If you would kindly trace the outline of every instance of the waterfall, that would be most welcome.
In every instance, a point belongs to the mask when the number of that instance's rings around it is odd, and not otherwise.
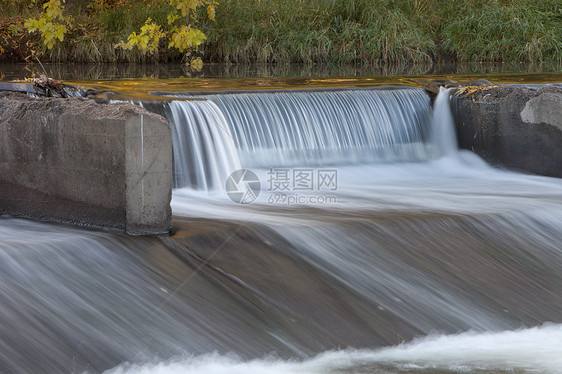
[[[260,168],[371,163],[427,160],[435,152],[431,143],[432,129],[430,100],[422,89],[412,88],[389,89],[328,91],[221,94],[190,96],[190,100],[174,101],[169,104],[168,118],[172,124],[174,141],[174,186],[208,190],[221,188],[228,174],[240,168]],[[437,146],[446,148],[452,146],[441,142]]]
[[[247,167],[283,167],[310,165],[347,164],[372,162],[425,159],[427,155],[423,143],[430,121],[429,99],[422,89],[389,89],[350,91],[254,93],[204,96],[208,100],[214,102],[223,111],[232,131],[242,164]]]
[[[434,156],[441,157],[452,156],[457,152],[458,148],[453,118],[450,107],[450,89],[440,87],[438,95],[435,101],[432,120],[432,142],[434,146]]]
[[[212,101],[175,101],[168,104],[168,118],[172,125],[174,168],[174,187],[188,187],[205,190],[220,189],[224,184],[224,180],[229,173],[240,168],[240,164],[230,130],[222,111]]]

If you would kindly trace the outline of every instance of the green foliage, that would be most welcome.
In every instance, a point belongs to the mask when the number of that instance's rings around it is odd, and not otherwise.
[[[211,58],[216,61],[245,62],[303,62],[307,63],[326,62],[340,63],[359,62],[363,63],[394,62],[403,63],[431,60],[436,50],[434,40],[417,25],[409,20],[391,1],[373,0],[356,0],[352,1],[338,0],[249,0],[242,2],[234,0],[226,0],[221,3],[221,12],[217,13],[217,20],[208,33],[211,50]]]
[[[6,16],[10,17],[23,16],[34,15],[39,13],[43,10],[42,6],[42,2],[38,0],[29,0],[25,1],[19,0],[4,0],[0,2],[1,5],[0,10],[0,16]]]
[[[58,41],[62,42],[68,30],[65,24],[67,22],[63,15],[64,5],[62,0],[51,0],[43,5],[44,10],[39,19],[30,18],[25,21],[24,25],[30,33],[37,31],[40,33],[44,44],[48,49],[52,49],[58,40]]]
[[[157,60],[166,61],[186,60],[190,66],[198,66],[195,56],[214,62],[305,63],[344,63],[385,65],[391,64],[407,65],[447,60],[468,61],[498,61],[510,63],[552,61],[562,62],[562,2],[558,0],[468,0],[454,2],[445,0],[220,0],[220,7],[214,0],[71,0],[64,6],[62,0],[4,0],[5,5],[0,8],[0,17],[18,16],[26,18],[25,29],[37,32],[31,39],[33,50],[43,50],[43,61],[120,62]],[[16,35],[20,30],[4,28],[4,36]],[[46,47],[37,49],[39,42]]]
[[[541,61],[545,59],[562,60],[562,3],[558,0],[469,0],[457,2],[440,0],[223,0],[215,23],[208,32],[207,57],[214,61],[241,62],[279,62],[388,63],[410,64],[452,58],[465,61]]]
[[[91,18],[95,23],[94,27],[99,27],[100,31],[105,34],[114,41],[118,41],[128,37],[132,32],[137,32],[145,23],[149,17],[156,25],[166,25],[167,16],[173,9],[167,0],[152,1],[148,2],[139,0],[135,1],[128,0],[124,0],[114,3],[109,3],[108,0],[96,0],[100,2],[90,4]]]
[[[443,30],[444,47],[463,61],[512,61],[529,62],[550,59],[562,60],[562,3],[555,1],[546,1],[538,6],[534,3],[525,1],[503,3],[499,1],[492,1],[485,7],[468,6],[465,14],[446,26]]]

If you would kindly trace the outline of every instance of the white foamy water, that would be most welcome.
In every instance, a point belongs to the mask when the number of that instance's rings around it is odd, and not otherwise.
[[[293,374],[356,373],[396,373],[411,370],[423,372],[438,369],[452,372],[489,371],[527,371],[531,373],[562,373],[562,324],[548,324],[540,327],[512,331],[494,332],[468,332],[455,335],[432,335],[393,347],[376,350],[350,350],[326,352],[308,360],[296,361],[267,358],[257,360],[245,361],[234,355],[211,354],[179,358],[167,362],[138,365],[123,364],[105,374],[187,374]]]
[[[172,205],[175,214],[229,219],[258,220],[273,224],[302,223],[299,206],[331,211],[434,211],[471,214],[478,214],[519,211],[531,214],[535,209],[562,212],[562,183],[560,179],[527,175],[494,169],[473,153],[458,150],[449,102],[449,90],[441,89],[431,112],[424,92],[408,90],[320,93],[310,94],[230,95],[208,97],[225,113],[217,127],[233,127],[224,135],[230,140],[239,138],[229,150],[231,159],[246,158],[250,152],[253,156],[238,165],[256,173],[261,183],[261,190],[255,201],[249,205],[241,205],[231,202],[223,188],[207,189],[180,188],[174,191]],[[314,173],[321,169],[330,169],[336,172],[336,188],[328,190],[298,191],[290,185],[283,191],[272,188],[272,171],[284,169],[289,177],[300,169],[310,170]],[[373,153],[365,145],[374,145],[386,138],[385,144],[408,144],[416,146],[425,132],[429,139],[424,143],[425,153],[407,158],[396,158],[394,150],[384,149],[388,157],[375,159],[363,158],[361,163],[347,155],[359,150],[366,155]],[[349,99],[359,106],[378,108],[375,112],[364,110],[349,113],[345,109]],[[211,100],[192,103],[175,103],[177,109],[195,105],[197,114]],[[256,149],[268,149],[274,160],[265,168],[267,161],[255,153]],[[323,156],[322,150],[338,150],[341,156],[336,163]],[[343,123],[344,130],[325,129],[323,123]],[[278,140],[295,132],[299,134],[289,138],[304,140],[296,143]],[[274,152],[291,149],[290,162]],[[297,149],[314,151],[313,161],[296,151]],[[329,139],[332,133],[336,143],[317,143],[318,139]],[[393,125],[400,137],[390,137],[388,131]],[[376,132],[377,136],[366,137],[366,128]],[[307,122],[314,112],[319,116],[312,124]],[[227,170],[221,169],[223,184],[227,177]],[[332,100],[336,103],[329,110],[325,108]],[[206,169],[213,170],[215,165],[205,165]],[[243,144],[255,144],[250,149]],[[185,124],[175,123],[177,129]],[[278,109],[269,111],[269,105]],[[273,132],[263,132],[271,127]]]
[[[429,316],[434,315],[454,326],[467,326],[484,330],[502,325],[502,318],[458,294],[448,293],[426,277],[417,278],[414,267],[406,272],[413,278],[406,281],[390,270],[392,264],[384,265],[384,260],[371,255],[377,245],[364,236],[358,239],[359,232],[346,232],[346,217],[367,217],[380,213],[441,213],[474,217],[471,221],[475,228],[496,229],[521,242],[526,240],[555,253],[560,253],[560,245],[553,236],[546,235],[544,230],[558,232],[562,214],[562,181],[558,179],[527,175],[492,168],[471,152],[457,150],[447,90],[441,90],[434,107],[428,145],[435,159],[410,159],[399,162],[328,165],[337,171],[338,186],[335,190],[314,193],[335,198],[328,204],[300,202],[292,204],[272,203],[271,197],[280,194],[268,188],[269,169],[253,168],[262,183],[260,194],[251,205],[234,204],[223,191],[198,191],[179,189],[174,191],[172,206],[175,214],[257,222],[269,225],[300,249],[302,255],[342,283],[371,297],[387,291],[404,299],[416,299],[415,294],[424,295],[415,306],[403,304],[401,309],[393,311],[409,321],[421,318],[420,310],[434,310],[418,321],[418,327],[430,331],[433,322]],[[330,351],[304,361],[291,361],[268,358],[246,361],[235,356],[214,354],[184,357],[169,362],[139,366],[120,365],[113,373],[388,373],[440,370],[447,372],[504,371],[562,373],[562,325],[551,324],[540,327],[512,331],[490,332],[468,332],[457,335],[429,335],[409,343],[383,349]],[[301,192],[286,191],[286,196],[307,195]],[[409,234],[405,233],[393,239],[397,244]],[[516,239],[518,230],[525,233],[525,239]],[[529,245],[521,243],[521,250],[526,251]],[[371,288],[376,283],[385,290]]]
[[[269,169],[253,169],[261,181],[261,191],[254,203],[243,205],[233,203],[224,191],[196,191],[189,189],[178,189],[174,191],[172,201],[173,212],[178,215],[241,220],[258,220],[272,224],[279,223],[285,225],[290,223],[301,224],[300,215],[310,222],[309,211],[301,211],[298,207],[307,207],[327,212],[344,211],[378,212],[385,211],[410,212],[415,211],[433,211],[469,214],[505,213],[514,211],[530,214],[537,210],[543,213],[549,211],[556,216],[562,215],[562,179],[528,175],[495,169],[485,164],[478,156],[466,151],[461,151],[454,156],[421,163],[377,164],[337,167],[337,189],[333,191],[278,191],[268,188]],[[307,198],[311,196],[322,198],[321,204]],[[288,200],[292,197],[303,197],[300,201]]]

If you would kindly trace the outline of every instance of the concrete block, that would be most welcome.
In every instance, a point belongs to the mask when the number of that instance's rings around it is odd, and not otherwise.
[[[453,96],[452,109],[456,124],[459,146],[475,152],[491,164],[513,169],[542,175],[562,178],[562,106],[562,88],[555,86],[545,86],[539,89],[534,89],[517,86],[499,86],[477,90],[467,95]]]
[[[12,93],[0,93],[0,213],[48,221],[67,222],[84,226],[121,230],[136,235],[168,233],[171,229],[172,147],[170,127],[165,118],[130,104],[99,104],[79,98],[71,99],[29,98],[24,95]]]

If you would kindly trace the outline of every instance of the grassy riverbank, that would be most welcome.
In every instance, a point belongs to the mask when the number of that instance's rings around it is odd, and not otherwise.
[[[439,0],[221,0],[217,8],[215,23],[205,22],[198,25],[209,37],[202,49],[204,60],[212,62],[315,63],[351,63],[370,64],[393,63],[397,64],[443,61],[548,62],[556,61],[562,64],[562,5],[559,0],[469,0],[458,2]],[[2,61],[23,61],[35,51],[43,61],[64,62],[173,62],[182,60],[182,54],[166,49],[167,43],[162,42],[158,53],[144,55],[138,52],[115,49],[114,45],[142,26],[148,17],[164,26],[170,7],[167,0],[67,0],[65,16],[69,21],[69,32],[64,41],[51,50],[45,49],[37,35],[27,33],[23,26],[23,20],[28,17],[37,17],[41,10],[41,2],[6,0],[9,5],[0,9],[0,45],[4,51],[0,56]]]

